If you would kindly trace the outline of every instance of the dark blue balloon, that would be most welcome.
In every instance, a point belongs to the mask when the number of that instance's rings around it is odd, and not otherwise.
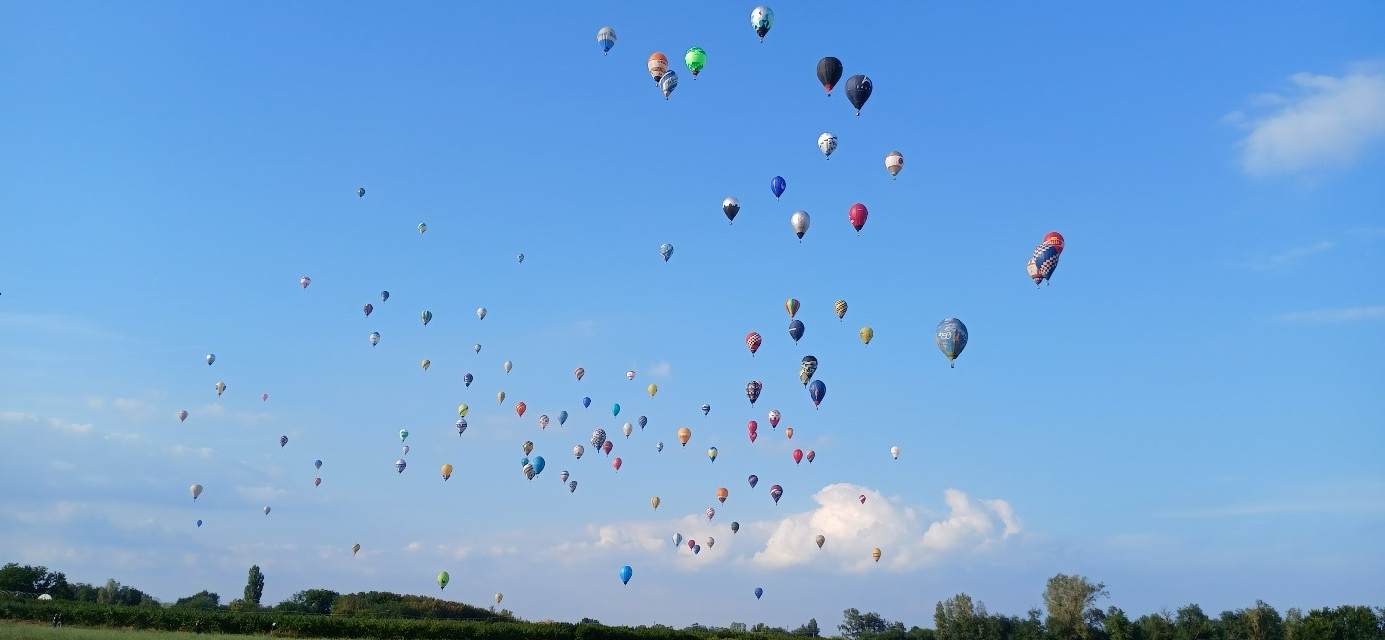
[[[754,594],[758,601],[759,598],[760,599],[763,594],[763,589],[759,587],[758,587],[754,589]]]
[[[641,429],[644,429],[648,421],[646,416],[641,415],[637,419],[637,423]]]
[[[771,190],[777,200],[786,191],[786,182],[784,178],[780,176],[775,176],[771,182]]]
[[[802,321],[795,319],[791,321],[789,328],[789,334],[795,343],[804,336],[805,327]]]
[[[586,408],[590,406],[591,400],[589,397],[585,397],[582,399],[582,403],[585,409]]]
[[[873,90],[873,84],[867,76],[860,74],[849,77],[846,83],[846,94],[849,101],[857,110],[857,116],[860,116],[860,110],[871,95]]]
[[[810,397],[816,406],[822,401],[825,396],[826,390],[825,383],[820,380],[814,380],[809,386]]]
[[[380,295],[381,295],[382,302],[387,301],[390,295],[389,291],[385,290],[387,291],[381,291]]]
[[[464,385],[468,388],[474,379],[473,374],[469,373],[464,374],[463,379]]]
[[[565,411],[560,411],[559,416],[559,423],[561,427],[568,418],[569,414]]]
[[[196,526],[200,528],[202,526],[203,522],[203,521],[199,519],[199,520],[196,521]]]

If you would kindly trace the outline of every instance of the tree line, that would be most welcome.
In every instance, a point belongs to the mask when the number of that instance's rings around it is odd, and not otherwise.
[[[989,613],[983,603],[962,592],[935,605],[932,628],[912,626],[855,608],[845,609],[837,630],[843,638],[855,640],[1385,640],[1385,606],[1347,605],[1309,610],[1290,608],[1282,613],[1258,599],[1252,606],[1210,616],[1197,604],[1132,617],[1116,606],[1100,607],[1098,602],[1109,596],[1104,584],[1082,576],[1058,574],[1048,580],[1042,595],[1045,610],[1031,609],[1022,616]],[[583,636],[582,629],[602,628],[606,637],[650,638],[655,637],[818,637],[823,633],[816,619],[791,629],[735,622],[726,627],[694,624],[677,631],[663,625],[615,630],[587,617],[576,623],[524,623],[505,610],[498,611],[430,597],[378,592],[343,594],[327,589],[305,589],[272,606],[261,605],[265,576],[257,565],[250,568],[242,596],[223,605],[218,594],[204,590],[165,604],[148,594],[110,578],[103,586],[68,582],[64,574],[43,567],[10,563],[0,568],[0,591],[9,594],[9,599],[49,596],[56,607],[62,601],[213,613],[279,614],[296,623],[279,629],[297,629],[300,637],[341,634],[350,628],[301,621],[306,616],[379,620],[456,621],[460,623],[503,623],[504,632],[490,635],[522,638]],[[22,618],[40,611],[12,605],[0,609],[8,617]],[[274,624],[271,617],[260,616],[256,624]],[[418,633],[435,633],[438,628],[424,625]],[[377,625],[350,627],[373,630]],[[231,624],[229,630],[242,628],[244,624]],[[177,616],[169,624],[179,624]]]

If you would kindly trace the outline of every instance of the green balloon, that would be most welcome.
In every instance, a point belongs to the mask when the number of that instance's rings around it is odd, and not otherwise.
[[[695,77],[704,68],[706,61],[706,55],[705,50],[700,47],[693,47],[688,49],[685,55],[685,64]]]
[[[438,574],[437,578],[437,582],[441,588],[445,588],[450,580],[450,576],[447,571],[443,571]]]

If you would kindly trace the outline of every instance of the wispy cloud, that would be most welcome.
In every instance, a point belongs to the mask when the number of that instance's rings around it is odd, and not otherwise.
[[[93,425],[89,423],[80,423],[72,422],[56,418],[49,418],[45,421],[49,427],[57,430],[83,434],[93,431]]]
[[[666,361],[660,361],[650,366],[645,370],[645,374],[652,377],[663,378],[668,378],[671,374],[671,364]]]
[[[1337,244],[1331,241],[1323,240],[1309,245],[1291,248],[1272,255],[1250,260],[1243,264],[1247,268],[1264,271],[1278,271],[1290,268],[1311,256],[1333,249]]]
[[[5,411],[0,413],[0,422],[9,423],[15,423],[38,422],[38,417],[32,414],[17,411]]]
[[[1325,165],[1348,166],[1371,145],[1385,138],[1385,73],[1376,65],[1360,68],[1341,77],[1303,73],[1289,77],[1294,87],[1290,94],[1274,94],[1258,96],[1251,101],[1254,107],[1271,109],[1269,114],[1255,116],[1236,111],[1224,119],[1243,127],[1248,131],[1240,143],[1243,170],[1248,174],[1257,176],[1295,172]]]
[[[1333,309],[1324,309],[1289,313],[1278,316],[1274,319],[1281,322],[1342,322],[1368,320],[1385,320],[1385,305]]]

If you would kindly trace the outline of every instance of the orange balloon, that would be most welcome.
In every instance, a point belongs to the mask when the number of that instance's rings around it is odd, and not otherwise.
[[[688,427],[684,426],[678,430],[677,435],[681,445],[686,446],[691,436],[691,431]]]
[[[719,502],[724,503],[727,498],[729,493],[726,487],[721,487],[716,490],[716,495]]]
[[[527,408],[526,403],[521,401],[515,405],[515,410],[518,416],[521,417],[523,416]]]
[[[668,72],[668,58],[661,52],[654,52],[649,58],[647,63],[648,69],[656,83]]]
[[[785,436],[786,434],[787,438],[791,439],[793,436],[794,431],[792,427],[786,427]]]

